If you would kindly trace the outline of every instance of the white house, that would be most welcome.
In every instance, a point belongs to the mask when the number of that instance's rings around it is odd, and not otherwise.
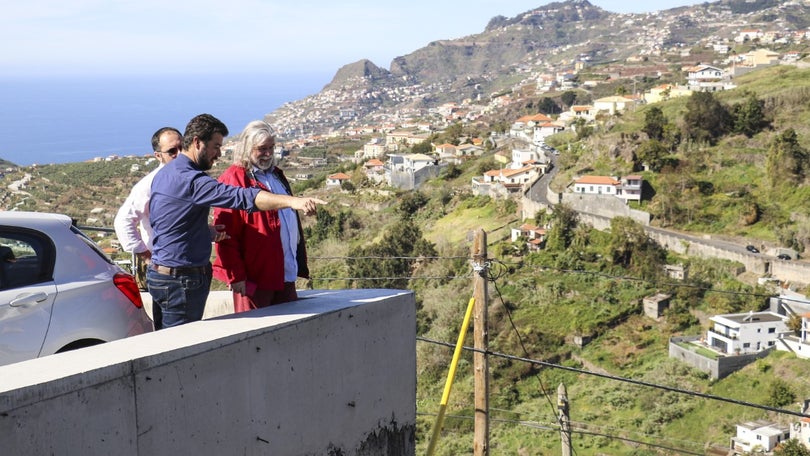
[[[724,90],[735,87],[729,81],[729,76],[721,69],[707,65],[700,65],[686,68],[687,74],[687,86],[690,91],[707,91],[711,92],[720,90]]]
[[[518,169],[509,169],[493,170],[489,171],[484,174],[484,182],[490,183],[497,182],[507,185],[517,185],[518,187],[532,180],[538,173],[537,167],[532,166],[525,166]]]
[[[737,425],[737,435],[731,439],[731,449],[735,455],[752,454],[772,451],[779,443],[790,439],[790,427],[786,425],[780,425],[764,420],[756,420]]]
[[[787,325],[787,317],[770,311],[766,312],[754,312],[720,315],[709,318],[715,324],[707,333],[707,345],[723,353],[730,355],[756,353],[775,346],[777,340],[781,335],[789,332]]]
[[[345,181],[350,181],[351,177],[344,173],[338,173],[327,176],[325,184],[327,188],[333,188],[335,187],[340,188],[341,184]]]
[[[637,101],[632,98],[617,95],[602,98],[595,100],[593,105],[595,112],[606,111],[611,115],[612,115],[625,110],[635,105]]]
[[[640,175],[630,175],[622,177],[621,182],[620,190],[617,196],[625,200],[637,201],[641,201],[642,195],[643,177]]]
[[[574,193],[603,195],[618,195],[621,182],[612,177],[604,176],[583,176],[574,181],[573,188]]]

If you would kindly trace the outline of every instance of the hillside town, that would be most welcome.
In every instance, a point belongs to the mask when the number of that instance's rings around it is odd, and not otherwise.
[[[324,173],[322,190],[352,194],[354,176],[344,169],[332,172],[336,164],[359,170],[372,188],[414,192],[449,170],[490,154],[496,166],[469,179],[468,193],[501,201],[517,201],[521,220],[508,227],[510,241],[523,251],[543,251],[551,226],[539,223],[537,215],[565,202],[595,228],[606,229],[613,217],[627,217],[640,224],[648,236],[677,253],[733,261],[773,294],[766,311],[709,315],[710,329],[697,336],[670,337],[668,356],[702,371],[712,380],[720,380],[778,350],[802,359],[810,359],[810,299],[796,291],[809,285],[810,263],[805,263],[797,249],[772,246],[738,245],[708,236],[692,235],[650,226],[652,217],[640,204],[650,199],[650,184],[640,171],[610,174],[578,172],[560,188],[552,188],[551,181],[569,151],[553,139],[558,135],[576,135],[587,129],[602,131],[606,124],[634,110],[702,92],[715,93],[737,88],[735,80],[748,72],[776,66],[810,67],[803,49],[810,49],[810,29],[792,30],[779,24],[751,24],[744,16],[719,9],[706,10],[688,9],[642,14],[611,14],[609,23],[612,27],[638,30],[624,56],[605,47],[590,49],[584,42],[531,54],[500,73],[519,74],[518,83],[487,93],[497,74],[478,74],[458,100],[437,99],[436,94],[459,94],[449,82],[399,79],[384,75],[375,80],[362,74],[335,81],[317,95],[289,103],[266,117],[281,133],[275,153],[292,172],[289,177],[292,182],[307,182]],[[810,419],[801,418],[789,425],[763,420],[740,420],[730,441],[729,454],[772,454],[781,442],[794,438],[810,450]],[[717,34],[697,38],[692,42],[673,42],[671,23],[718,24]],[[643,317],[658,322],[664,320],[672,296],[658,292],[642,299]],[[301,152],[314,148],[325,148],[334,139],[354,139],[361,147],[340,156],[312,156]],[[454,142],[432,140],[453,126],[476,127],[486,134],[462,135]],[[132,175],[154,166],[154,157],[122,157],[114,154],[92,160],[101,163],[133,158],[144,159],[129,168]],[[10,200],[10,195],[25,195],[33,175],[26,172],[23,178],[7,183],[2,201]],[[520,112],[526,97],[552,97],[554,109]],[[668,264],[665,275],[680,283],[689,278],[689,268]],[[553,15],[555,11],[541,8],[527,13],[525,20]],[[100,208],[82,221],[89,224],[101,223]],[[503,34],[521,24],[508,24],[487,31]],[[588,338],[576,336],[580,348],[588,346]],[[810,413],[810,398],[806,399],[801,413]],[[231,141],[222,147],[226,154],[236,146]],[[780,9],[805,2],[783,2]],[[21,171],[9,166],[7,174]],[[733,51],[743,45],[747,52]],[[583,2],[564,2],[576,6]]]

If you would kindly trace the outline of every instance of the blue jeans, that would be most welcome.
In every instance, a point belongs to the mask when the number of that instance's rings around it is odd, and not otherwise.
[[[152,307],[155,330],[167,328],[201,320],[204,312],[206,300],[209,293],[212,275],[210,264],[204,273],[195,273],[184,275],[170,275],[161,273],[151,268],[147,269],[147,281],[148,289],[153,301]]]

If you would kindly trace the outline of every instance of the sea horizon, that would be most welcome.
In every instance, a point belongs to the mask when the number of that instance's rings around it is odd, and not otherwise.
[[[5,100],[0,113],[0,132],[6,140],[0,148],[0,158],[20,166],[81,162],[110,156],[147,155],[151,153],[151,136],[158,128],[172,126],[183,132],[188,121],[197,114],[209,112],[228,126],[230,136],[237,135],[250,121],[261,119],[284,104],[316,94],[331,80],[333,73],[310,72],[305,73],[252,74],[168,75],[141,75],[0,77],[0,99]]]

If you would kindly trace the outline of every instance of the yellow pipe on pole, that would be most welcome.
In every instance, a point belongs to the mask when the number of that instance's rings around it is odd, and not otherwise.
[[[474,306],[474,297],[469,301],[452,359],[449,371],[441,401],[437,420],[434,424],[431,440],[427,452],[427,456],[432,456],[434,452],[443,423],[445,413],[450,394],[457,365],[462,351],[464,338],[467,332]]]

